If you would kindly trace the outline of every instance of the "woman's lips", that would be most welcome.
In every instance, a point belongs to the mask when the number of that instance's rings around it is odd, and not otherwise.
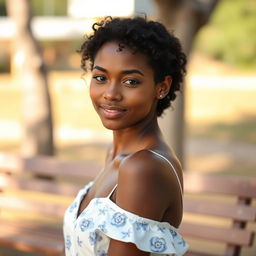
[[[101,105],[100,107],[100,111],[101,111],[105,118],[110,119],[114,119],[119,118],[124,115],[124,114],[126,111],[127,110],[118,106],[111,106],[105,105]]]

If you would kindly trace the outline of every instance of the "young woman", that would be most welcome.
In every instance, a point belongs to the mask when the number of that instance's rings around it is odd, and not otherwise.
[[[177,39],[164,28],[160,23],[139,18],[106,18],[101,22],[93,25],[94,33],[85,40],[81,47],[82,67],[85,71],[91,70],[90,96],[96,111],[105,127],[113,131],[113,142],[107,154],[104,168],[94,181],[90,183],[80,190],[74,202],[66,211],[64,221],[65,252],[67,256],[128,256],[183,255],[189,247],[177,231],[182,219],[182,170],[179,162],[175,154],[164,142],[158,126],[157,119],[176,97],[176,93],[180,88],[185,70],[186,58]]]

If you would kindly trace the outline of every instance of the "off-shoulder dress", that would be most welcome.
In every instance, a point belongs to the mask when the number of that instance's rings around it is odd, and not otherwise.
[[[88,205],[78,217],[78,212],[81,201],[86,195],[94,182],[91,182],[79,191],[74,201],[65,212],[63,229],[65,244],[65,256],[107,256],[110,239],[113,239],[125,242],[134,243],[140,250],[150,252],[151,256],[175,255],[180,256],[184,254],[188,249],[188,245],[179,233],[177,228],[174,227],[167,222],[161,222],[139,216],[123,209],[113,202],[110,197],[117,185],[113,189],[111,193],[106,197],[92,199]],[[177,177],[182,194],[182,188],[175,169],[169,160],[155,151],[150,151],[153,153],[166,160],[171,166]]]

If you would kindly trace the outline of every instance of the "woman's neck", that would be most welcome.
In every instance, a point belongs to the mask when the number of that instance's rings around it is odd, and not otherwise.
[[[157,120],[153,121],[153,123],[151,119],[151,122],[146,122],[143,124],[138,125],[124,129],[120,130],[113,131],[113,143],[111,152],[112,158],[112,160],[116,156],[120,154],[130,154],[137,151],[147,148],[150,148],[155,146],[161,139],[161,132],[158,125]]]

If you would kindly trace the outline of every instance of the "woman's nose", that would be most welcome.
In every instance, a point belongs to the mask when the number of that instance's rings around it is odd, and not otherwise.
[[[122,98],[122,94],[121,94],[119,85],[115,83],[112,83],[107,86],[106,85],[106,89],[104,93],[104,97],[106,100],[113,101],[120,101]]]

